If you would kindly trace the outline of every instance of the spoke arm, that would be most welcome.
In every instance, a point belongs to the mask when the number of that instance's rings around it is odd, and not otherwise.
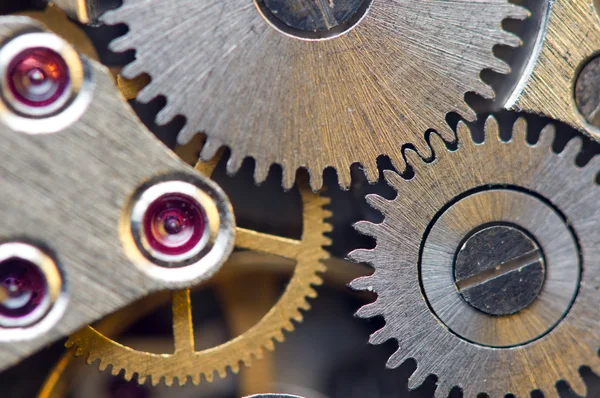
[[[195,349],[194,344],[193,328],[191,312],[190,291],[189,289],[183,289],[185,290],[173,291],[172,296],[172,305],[173,327],[174,336],[175,354],[189,353],[193,353]]]
[[[301,248],[300,241],[296,240],[263,233],[238,227],[236,231],[236,247],[271,254],[290,259],[296,259],[298,256]]]

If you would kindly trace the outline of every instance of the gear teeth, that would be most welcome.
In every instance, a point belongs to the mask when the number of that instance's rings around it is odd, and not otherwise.
[[[118,53],[123,53],[130,50],[134,50],[132,45],[132,41],[128,33],[117,38],[113,40],[109,43],[108,48],[111,52]]]
[[[140,90],[135,100],[145,105],[157,97],[154,94],[154,87],[152,84],[148,84]],[[122,75],[123,77],[127,78],[131,74],[125,72],[130,72],[130,69],[124,69]],[[131,75],[136,76],[134,72],[132,71]],[[134,65],[133,63],[129,65]]]
[[[479,95],[485,99],[491,100],[495,98],[496,96],[495,92],[492,87],[483,81],[484,80],[479,79],[475,84],[476,84],[474,91]],[[476,114],[473,110],[473,121],[476,117]]]
[[[422,165],[426,164],[426,161],[415,151],[409,148],[410,149],[405,150],[404,152],[404,156],[406,160],[406,163],[414,168],[417,168]]]
[[[547,125],[541,130],[539,138],[535,146],[540,148],[546,150],[552,151],[552,148],[555,140],[556,134],[556,129],[554,125],[551,124]]]
[[[232,151],[226,165],[227,174],[231,176],[237,173],[243,164],[244,158],[237,152]]]
[[[357,249],[348,254],[348,258],[353,261],[359,263],[372,263],[373,257],[372,250],[364,249]],[[366,277],[362,277],[354,280],[351,284],[352,288],[361,289],[358,285],[362,286],[362,282]]]
[[[158,112],[156,116],[155,121],[158,126],[163,126],[171,122],[176,115],[176,111],[173,106],[172,107],[168,101],[167,100],[167,104]]]
[[[489,146],[489,144],[502,143],[500,135],[500,130],[499,125],[497,120],[494,116],[490,116],[486,119],[484,128],[485,136],[485,141]]]
[[[431,134],[429,140],[431,148],[433,154],[433,158],[436,162],[443,158],[449,153],[447,144],[440,135],[433,133],[435,134]],[[453,142],[457,141],[455,136],[452,141]]]
[[[293,188],[293,187],[295,183],[296,175],[296,171],[295,171],[288,167],[282,166],[282,187],[287,191]],[[312,180],[310,184],[311,185],[311,189],[315,190],[315,187],[313,185]],[[312,178],[312,176],[309,177]]]
[[[311,189],[315,192],[320,191],[323,187],[324,182],[323,181],[323,171],[314,170],[308,169],[310,177],[310,183]],[[347,190],[350,184],[350,174],[348,170],[347,179],[345,173],[340,173],[338,169],[338,176],[340,185],[342,189]],[[292,169],[286,168],[290,172],[294,172]]]
[[[374,160],[368,164],[364,164],[361,168],[369,184],[376,184],[379,179],[379,169],[378,169],[376,160]]]
[[[520,116],[514,123],[511,138],[511,142],[521,145],[521,144],[530,146],[527,141],[527,137],[528,125],[526,119]]]
[[[456,134],[457,134],[457,140],[459,144],[459,146],[468,146],[474,144],[474,143],[471,131],[467,124],[463,121],[462,120],[458,122]]]
[[[556,388],[551,388],[553,389],[547,389],[543,391],[544,397],[545,398],[561,398],[561,397]]]
[[[565,380],[569,387],[575,394],[579,396],[584,397],[588,396],[587,391],[588,390],[586,385],[581,377],[573,377],[573,378],[569,380]]]
[[[372,237],[373,237],[377,236],[378,224],[366,221],[360,221],[354,224],[354,229],[360,233],[367,236]],[[371,206],[376,208],[376,206],[372,205]]]
[[[511,68],[509,64],[503,60],[497,57],[494,57],[493,62],[489,65],[488,69],[489,69],[497,73],[507,75],[511,72]]]
[[[581,137],[575,137],[569,140],[564,149],[558,156],[562,158],[566,161],[575,164],[576,157],[581,153],[583,144]]]
[[[385,326],[371,334],[370,338],[369,339],[369,343],[373,345],[378,345],[383,343],[391,339],[390,335],[389,337],[389,332],[387,324]]]
[[[208,161],[214,158],[219,150],[222,146],[222,144],[219,140],[215,138],[207,137],[206,141],[200,153],[200,159],[203,161]]]
[[[362,318],[370,318],[376,316],[381,313],[381,303],[377,300],[373,302],[363,306],[356,312],[356,316]]]
[[[393,188],[397,186],[406,182],[400,175],[390,170],[385,170],[383,171],[384,177],[388,185]]]
[[[420,366],[417,361],[417,368],[411,375],[408,380],[408,386],[409,390],[414,390],[421,386],[425,381],[430,374],[426,369]]]
[[[264,163],[259,163],[258,160],[255,160],[255,164],[254,177],[256,185],[261,184],[267,179],[270,170],[270,166]]]
[[[145,376],[138,375],[138,376],[137,380],[139,385],[144,385],[146,383],[147,377]]]

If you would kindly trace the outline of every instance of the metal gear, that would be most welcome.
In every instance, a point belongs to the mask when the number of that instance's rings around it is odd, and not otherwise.
[[[600,208],[597,199],[598,184],[595,179],[600,169],[600,157],[596,157],[583,168],[574,162],[581,149],[581,139],[572,139],[560,154],[553,152],[554,126],[545,126],[536,145],[527,144],[527,123],[521,118],[514,124],[510,142],[500,140],[498,122],[491,116],[486,123],[484,144],[475,143],[466,124],[460,123],[457,129],[458,149],[450,152],[441,139],[433,134],[431,142],[436,159],[427,164],[413,152],[406,153],[416,175],[409,180],[392,171],[385,171],[386,180],[398,194],[392,201],[373,194],[367,197],[368,202],[385,216],[382,223],[361,222],[355,225],[358,231],[376,239],[376,248],[352,251],[350,259],[371,264],[375,269],[372,275],[356,279],[350,285],[356,289],[374,291],[378,296],[376,301],[361,308],[356,315],[363,317],[383,316],[386,325],[371,336],[370,342],[377,345],[393,338],[400,346],[386,365],[393,369],[412,357],[418,366],[409,381],[409,388],[417,388],[431,373],[438,377],[437,397],[446,396],[453,387],[461,387],[465,396],[474,397],[480,392],[499,397],[508,392],[522,398],[539,389],[548,397],[558,397],[555,382],[566,380],[575,392],[583,396],[586,388],[578,372],[580,366],[586,365],[596,372],[600,370],[600,315],[596,308],[600,300],[600,235],[597,230]],[[539,283],[528,287],[530,271],[539,276],[540,268],[545,272],[542,289],[530,305],[531,297],[512,299],[524,289],[539,289]],[[501,316],[491,315],[490,306],[501,310]],[[494,295],[492,304],[486,297]]]
[[[127,24],[129,32],[111,43],[111,50],[119,52],[135,49],[137,58],[123,69],[123,77],[130,79],[147,73],[152,80],[139,94],[138,101],[147,102],[159,96],[167,97],[166,105],[158,114],[156,120],[160,126],[182,114],[187,120],[178,137],[179,144],[185,144],[197,133],[207,134],[208,140],[200,156],[208,161],[222,145],[231,148],[228,172],[237,172],[246,156],[256,160],[255,180],[264,181],[272,164],[282,165],[284,188],[293,186],[297,169],[305,168],[310,172],[312,189],[322,187],[323,169],[336,168],[340,185],[346,188],[350,185],[350,165],[360,162],[370,182],[378,180],[377,156],[388,155],[399,170],[403,168],[402,146],[410,143],[425,157],[429,149],[424,134],[433,127],[446,139],[453,139],[453,133],[443,122],[447,113],[453,111],[472,121],[476,115],[463,99],[467,92],[474,92],[486,98],[494,97],[493,90],[480,79],[480,71],[487,69],[506,74],[510,67],[491,52],[495,45],[519,46],[520,38],[502,29],[504,19],[525,19],[528,11],[506,0],[469,1],[419,0],[353,0],[329,2],[317,1],[298,2],[298,7],[290,7],[278,0],[246,0],[197,2],[193,0],[157,1],[125,0],[121,7],[105,14],[102,21],[108,24]],[[431,125],[432,119],[442,122]]]
[[[140,351],[124,346],[109,338],[90,326],[71,336],[66,343],[66,347],[76,346],[76,355],[88,354],[88,364],[100,359],[99,367],[102,371],[110,364],[115,375],[124,370],[126,380],[130,380],[134,374],[138,375],[137,381],[142,385],[148,378],[154,386],[162,380],[171,386],[176,378],[181,386],[191,379],[194,384],[200,383],[202,376],[211,383],[215,370],[220,377],[225,377],[228,368],[237,373],[241,362],[249,366],[253,357],[261,358],[264,349],[274,350],[274,341],[284,341],[283,331],[291,331],[295,328],[292,321],[301,322],[303,317],[300,309],[307,310],[311,307],[306,299],[316,297],[316,293],[312,286],[321,284],[322,280],[318,274],[326,269],[322,262],[329,257],[323,247],[331,243],[324,233],[331,231],[331,226],[324,221],[332,214],[323,207],[329,203],[329,199],[311,191],[307,183],[299,188],[303,206],[303,231],[300,241],[257,232],[238,227],[236,234],[236,247],[275,255],[296,261],[293,275],[284,293],[268,313],[254,326],[237,337],[219,346],[200,351],[195,350],[191,314],[190,289],[174,291],[172,297],[173,326],[175,350],[173,354],[156,354]],[[217,163],[213,160],[209,163],[198,162],[196,169],[206,175],[211,175]]]

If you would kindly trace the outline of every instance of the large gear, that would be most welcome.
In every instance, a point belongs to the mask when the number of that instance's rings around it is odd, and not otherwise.
[[[323,247],[331,243],[324,233],[331,231],[331,227],[325,220],[332,214],[323,208],[329,203],[329,199],[311,191],[307,183],[299,189],[303,205],[303,232],[300,240],[294,240],[243,229],[237,228],[236,247],[280,256],[297,262],[293,274],[284,293],[270,311],[254,326],[237,337],[216,347],[200,351],[195,351],[191,313],[190,290],[174,291],[172,309],[175,350],[173,354],[155,354],[126,347],[109,338],[90,326],[71,336],[66,343],[66,347],[76,346],[76,355],[87,355],[90,364],[99,358],[99,367],[102,371],[110,364],[114,375],[124,370],[126,379],[130,380],[134,374],[138,375],[137,381],[142,384],[149,378],[154,386],[162,380],[168,385],[172,385],[176,378],[181,386],[190,379],[197,385],[203,377],[209,382],[213,380],[215,371],[221,378],[226,376],[228,369],[238,373],[240,362],[250,366],[253,357],[261,358],[264,349],[273,350],[275,341],[284,341],[284,331],[292,331],[294,327],[293,321],[300,322],[303,316],[300,310],[308,310],[310,306],[306,299],[316,297],[316,291],[311,287],[322,283],[319,273],[326,269],[322,262],[329,257]],[[208,163],[199,162],[196,167],[199,172],[210,176],[216,165],[215,161]]]
[[[181,114],[187,119],[177,138],[181,145],[198,133],[206,134],[208,141],[201,154],[202,159],[209,160],[222,145],[231,149],[228,171],[235,172],[247,156],[256,160],[255,180],[264,181],[272,164],[282,165],[284,188],[292,187],[298,167],[309,169],[312,189],[321,188],[324,168],[336,168],[341,187],[350,186],[350,166],[356,162],[362,165],[369,180],[373,182],[379,177],[375,159],[386,154],[400,170],[403,166],[402,146],[410,143],[425,157],[428,150],[425,134],[431,127],[450,140],[454,134],[443,122],[447,113],[453,111],[470,121],[476,116],[464,99],[466,93],[475,92],[487,98],[493,97],[493,90],[481,80],[480,73],[485,69],[507,74],[510,68],[491,51],[496,45],[519,46],[520,38],[502,29],[504,19],[525,19],[528,11],[506,0],[471,1],[419,0],[309,1],[290,8],[278,0],[246,0],[197,2],[193,0],[159,1],[125,0],[121,7],[104,15],[103,22],[110,24],[127,24],[129,32],[111,43],[111,49],[118,52],[135,49],[137,58],[123,69],[125,79],[148,73],[152,80],[139,94],[138,101],[147,102],[159,96],[166,96],[166,105],[156,118],[158,124],[164,124]]]
[[[390,200],[374,195],[367,196],[368,202],[385,216],[382,223],[361,222],[356,225],[357,231],[375,238],[376,248],[353,251],[352,260],[371,264],[375,269],[374,274],[354,280],[351,287],[376,292],[378,299],[357,311],[360,317],[383,316],[386,325],[371,336],[370,343],[377,344],[394,338],[399,346],[386,365],[394,369],[411,357],[418,366],[408,382],[411,388],[418,386],[432,373],[438,377],[437,397],[445,397],[453,387],[460,387],[468,398],[484,392],[494,397],[509,393],[523,398],[538,389],[548,397],[559,397],[555,386],[558,380],[567,381],[575,392],[584,396],[586,388],[578,372],[580,366],[587,366],[596,372],[600,370],[600,318],[597,306],[600,301],[600,237],[597,228],[600,212],[596,177],[600,168],[600,157],[596,157],[584,167],[577,166],[575,160],[581,149],[581,139],[572,139],[561,153],[553,152],[554,126],[545,126],[536,145],[526,143],[527,126],[523,118],[514,123],[511,141],[500,140],[498,121],[490,117],[485,125],[485,143],[475,144],[466,123],[457,127],[458,149],[450,152],[439,137],[431,138],[435,161],[427,163],[413,153],[407,154],[415,172],[413,179],[404,178],[392,171],[385,171],[386,180],[399,195]],[[504,237],[491,246],[481,243],[500,231]],[[521,295],[537,279],[533,297]],[[478,275],[469,268],[492,265]],[[481,287],[481,292],[466,290]],[[458,274],[468,271],[465,279]]]

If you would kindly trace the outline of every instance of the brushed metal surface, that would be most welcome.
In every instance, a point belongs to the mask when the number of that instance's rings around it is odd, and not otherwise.
[[[39,135],[24,134],[0,123],[0,206],[1,212],[0,241],[22,237],[44,244],[56,253],[58,264],[64,277],[64,289],[59,309],[50,313],[41,323],[29,328],[4,329],[0,335],[0,371],[44,346],[98,319],[151,292],[167,288],[184,288],[205,279],[200,277],[177,283],[162,282],[136,268],[126,255],[119,234],[119,227],[124,207],[139,185],[157,175],[164,173],[179,172],[202,178],[164,147],[139,121],[120,95],[108,70],[94,61],[87,59],[92,85],[91,100],[80,118],[63,130],[53,134]],[[25,17],[3,17],[0,21],[0,43],[21,32],[41,31],[40,25]],[[225,222],[235,225],[228,200],[218,186],[205,178],[215,200],[226,210]]]
[[[103,22],[110,24],[126,23],[129,32],[111,43],[114,51],[136,50],[136,60],[123,69],[123,76],[129,79],[147,72],[153,80],[139,94],[137,99],[144,103],[164,94],[168,103],[157,116],[158,125],[167,123],[179,114],[187,120],[178,137],[179,144],[187,143],[196,133],[206,133],[208,141],[201,154],[202,159],[209,160],[221,146],[231,147],[228,171],[236,171],[247,156],[256,160],[255,180],[264,181],[273,163],[283,166],[284,187],[292,187],[298,167],[309,169],[313,189],[321,188],[324,168],[331,167],[337,170],[341,187],[350,186],[350,164],[361,163],[370,181],[378,179],[376,160],[379,155],[388,155],[399,169],[403,169],[402,145],[411,143],[426,157],[429,152],[424,133],[433,128],[450,140],[454,135],[444,122],[447,112],[454,111],[470,121],[476,116],[464,100],[465,93],[474,92],[491,98],[494,91],[479,78],[483,68],[508,74],[508,66],[492,54],[495,45],[519,46],[520,38],[501,29],[501,22],[507,18],[524,19],[529,14],[526,10],[505,0],[373,0],[363,19],[349,32],[328,40],[299,40],[270,27],[251,0],[210,1],[182,0],[167,1],[125,0],[121,7],[104,15]]]
[[[457,151],[449,151],[439,138],[432,136],[432,145],[437,158],[428,165],[412,152],[408,152],[409,162],[415,169],[415,176],[407,181],[391,170],[386,172],[386,180],[399,194],[390,201],[374,194],[367,197],[370,204],[384,214],[384,221],[379,224],[361,222],[356,225],[357,231],[376,238],[376,248],[356,250],[350,255],[354,261],[369,263],[375,268],[374,274],[354,280],[351,285],[357,289],[373,291],[379,296],[376,301],[361,308],[357,314],[362,317],[384,316],[385,326],[371,336],[370,342],[377,345],[391,339],[398,341],[399,348],[389,359],[387,367],[397,367],[409,358],[416,359],[417,367],[409,381],[409,388],[418,387],[430,373],[438,376],[436,397],[445,397],[453,386],[461,386],[464,396],[473,397],[482,391],[495,397],[510,393],[523,398],[539,388],[546,397],[558,397],[556,382],[564,379],[577,394],[585,395],[586,387],[577,370],[584,364],[596,372],[600,371],[600,337],[598,304],[600,300],[600,237],[598,230],[600,207],[596,177],[600,168],[600,157],[595,157],[583,168],[576,166],[575,159],[581,149],[581,139],[572,139],[561,154],[553,153],[554,129],[550,124],[542,132],[536,145],[527,145],[525,120],[515,122],[511,142],[500,141],[498,123],[491,117],[486,123],[484,144],[474,144],[468,127],[461,123],[457,130],[459,145]],[[510,348],[492,348],[472,343],[451,332],[431,311],[424,296],[419,279],[419,265],[422,240],[434,217],[450,202],[472,189],[484,189],[489,186],[518,187],[525,192],[536,193],[561,212],[578,241],[582,273],[577,295],[568,313],[552,331],[528,344]],[[484,217],[497,208],[494,202],[485,203],[468,214]],[[554,250],[567,256],[567,246],[558,243]],[[527,215],[527,208],[524,203],[516,212]],[[527,333],[522,329],[512,329],[513,334]],[[437,246],[439,253],[445,253],[444,247]],[[541,229],[546,219],[542,217],[539,224]],[[449,232],[454,224],[448,224]]]

